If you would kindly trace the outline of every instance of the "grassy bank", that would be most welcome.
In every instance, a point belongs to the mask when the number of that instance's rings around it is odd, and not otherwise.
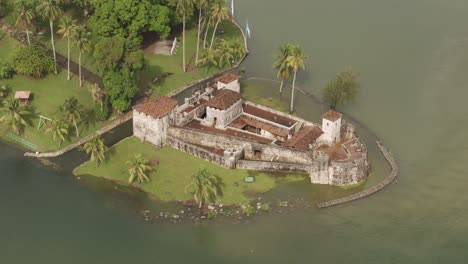
[[[289,102],[290,98],[289,95],[289,91],[283,91],[283,93],[280,97],[279,92],[279,81],[278,83],[278,87],[273,86],[271,82],[264,81],[260,80],[250,79],[248,80],[241,81],[241,90],[242,94],[245,99],[256,103],[261,104],[274,109],[285,112],[289,112]],[[265,94],[272,95],[267,97],[266,98]],[[275,88],[277,90],[271,90]]]
[[[78,78],[74,77],[69,82],[66,78],[66,73],[63,69],[58,75],[50,74],[44,78],[40,79],[34,79],[17,75],[10,79],[4,80],[0,80],[0,85],[6,84],[10,90],[10,96],[13,96],[15,91],[20,91],[24,90],[32,92],[32,98],[30,106],[35,116],[30,119],[30,125],[26,127],[24,132],[20,137],[21,139],[31,143],[38,147],[30,149],[36,151],[47,151],[59,149],[58,143],[52,140],[52,135],[45,133],[44,128],[38,131],[39,114],[51,118],[60,117],[62,113],[59,109],[66,99],[75,96],[80,103],[84,105],[86,112],[83,118],[84,120],[80,127],[80,136],[86,136],[103,126],[103,123],[96,122],[94,118],[94,103],[90,92],[85,88],[79,86]],[[0,41],[0,56],[5,59],[12,50],[20,44],[9,36],[5,35]],[[7,136],[11,132],[6,124],[0,124],[0,135],[3,139],[10,140]],[[61,147],[77,141],[77,137],[63,143]]]
[[[160,149],[156,149],[151,144],[141,143],[136,137],[130,137],[109,149],[107,162],[98,167],[96,163],[89,161],[74,170],[77,175],[91,175],[117,181],[122,184],[127,185],[128,173],[126,163],[127,160],[133,160],[136,153],[141,153],[144,158],[148,160],[156,160],[160,162],[150,174],[151,182],[142,184],[134,183],[132,185],[152,194],[164,201],[185,201],[193,199],[190,194],[185,193],[185,187],[190,183],[192,175],[200,168],[206,168],[209,172],[221,177],[223,184],[223,195],[219,199],[219,203],[230,204],[239,204],[251,201],[257,195],[270,190],[280,183],[301,180],[305,179],[303,175],[293,174],[282,174],[276,177],[270,174],[254,172],[245,170],[229,170],[211,163],[174,149],[167,147]],[[255,183],[244,183],[245,176],[255,176],[256,180]]]

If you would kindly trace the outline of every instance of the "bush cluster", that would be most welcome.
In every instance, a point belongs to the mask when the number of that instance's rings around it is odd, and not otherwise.
[[[10,60],[11,65],[14,70],[19,74],[20,74],[36,78],[40,78],[45,76],[54,70],[54,63],[53,59],[50,55],[45,48],[35,45],[26,45],[20,47],[13,51]]]
[[[7,79],[11,78],[14,74],[15,72],[13,68],[9,62],[5,60],[0,60],[0,79]]]

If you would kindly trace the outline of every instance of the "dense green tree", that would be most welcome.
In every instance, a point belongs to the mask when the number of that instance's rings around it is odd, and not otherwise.
[[[107,147],[104,143],[103,139],[99,136],[95,135],[91,140],[86,143],[85,142],[84,148],[85,152],[90,155],[91,162],[92,161],[96,161],[96,162],[98,166],[103,162],[105,161],[105,153],[107,149]]]
[[[130,72],[123,70],[125,71],[120,72],[112,71],[107,72],[104,76],[104,85],[109,96],[110,101],[114,109],[122,112],[126,110],[131,106],[131,102],[134,97],[138,91],[135,78]]]
[[[59,119],[53,119],[52,121],[48,122],[48,124],[46,128],[46,133],[52,133],[53,138],[54,142],[58,140],[59,146],[68,138],[69,134],[69,125],[66,121]]]
[[[281,79],[280,89],[279,91],[281,95],[282,93],[284,82],[285,80],[289,79],[292,71],[287,62],[288,57],[291,55],[291,49],[292,45],[290,44],[284,44],[278,47],[278,54],[274,55],[276,60],[273,65],[273,66],[277,71],[277,78]]]
[[[28,123],[28,118],[32,117],[32,113],[23,106],[22,107],[19,103],[17,99],[11,97],[4,101],[3,100],[3,105],[0,109],[1,116],[0,121],[2,123],[7,123],[14,132],[19,135],[23,132],[25,127]]]
[[[216,33],[218,27],[220,22],[228,18],[228,10],[226,0],[215,0],[215,1],[212,6],[211,11],[211,17],[212,21],[216,21],[215,24],[211,42],[210,47],[210,49],[212,49]]]
[[[303,48],[298,45],[292,45],[290,54],[286,60],[287,64],[292,70],[294,74],[293,75],[293,79],[291,96],[291,100],[290,111],[293,112],[294,110],[294,104],[295,86],[297,74],[299,71],[305,69],[305,61],[307,57],[304,53]]]
[[[15,71],[11,64],[8,60],[0,59],[0,79],[8,79],[12,77],[15,72]]]
[[[98,62],[99,60],[98,69],[101,73],[105,73],[106,71],[117,70],[121,65],[122,60],[124,56],[125,48],[125,39],[119,36],[115,36],[110,38],[103,38],[98,41],[95,46],[94,51],[94,57]]]
[[[88,0],[94,10],[92,15],[89,20],[89,24],[94,34],[103,37],[109,37],[118,36],[128,40],[134,45],[139,45],[142,40],[142,33],[148,31],[153,31],[159,33],[163,39],[168,36],[170,32],[170,10],[167,6],[163,5],[164,1],[150,0],[109,0],[105,1],[99,0]]]
[[[186,67],[185,50],[185,34],[186,18],[187,14],[192,12],[192,11],[194,4],[194,0],[175,0],[177,4],[177,12],[178,12],[182,15],[183,31],[183,68],[184,72],[186,71]]]
[[[84,113],[84,106],[78,102],[77,98],[73,96],[73,97],[70,98],[65,100],[64,104],[60,107],[60,110],[63,111],[66,120],[74,125],[76,132],[76,137],[80,137],[78,126],[78,124],[81,120]]]
[[[218,64],[219,68],[223,68],[226,66],[232,66],[232,65],[234,61],[234,51],[232,47],[231,43],[224,41],[217,45],[216,50],[217,55],[218,59]]]
[[[353,70],[349,70],[342,72],[338,73],[335,78],[329,82],[323,91],[323,96],[326,102],[328,102],[331,108],[334,109],[339,105],[343,105],[354,98],[358,94],[359,85],[357,81],[356,82],[357,75]]]
[[[31,27],[35,14],[33,4],[33,2],[25,0],[16,0],[15,3],[16,21],[15,25],[17,26],[21,26],[23,30],[25,30],[27,37],[28,44],[31,44],[30,37],[30,33],[29,28]]]
[[[13,68],[17,73],[37,78],[43,77],[54,70],[54,61],[50,56],[45,48],[32,44],[34,45],[30,45],[22,46],[14,50],[13,51],[10,58],[10,63]]]
[[[150,180],[148,173],[153,169],[149,164],[149,163],[146,159],[142,158],[141,154],[137,154],[134,161],[127,161],[129,176],[128,182],[133,183],[136,178],[139,183],[149,182]]]
[[[54,71],[57,75],[56,56],[55,45],[54,36],[54,32],[53,23],[58,19],[62,12],[62,11],[59,5],[61,1],[49,0],[41,0],[41,2],[37,7],[37,11],[43,19],[47,20],[49,21],[51,36],[51,42],[53,51],[54,65]]]
[[[207,49],[202,52],[202,56],[199,62],[200,65],[206,67],[206,71],[207,73],[212,66],[217,67],[218,65],[218,54],[216,50]]]
[[[192,181],[186,188],[186,193],[189,189],[193,189],[193,196],[194,200],[198,203],[200,209],[206,203],[214,202],[218,194],[219,185],[218,180],[215,176],[211,174],[205,169],[200,169],[196,174],[192,176]]]
[[[67,80],[70,80],[70,41],[74,33],[77,26],[77,21],[73,19],[69,16],[65,16],[60,19],[58,32],[57,33],[61,35],[65,38],[67,39],[67,59],[68,57],[67,66]]]
[[[86,52],[89,52],[91,48],[91,44],[90,37],[91,33],[87,31],[85,27],[81,26],[77,26],[74,31],[72,35],[72,39],[73,45],[77,47],[79,52],[79,76],[80,86],[82,86],[82,64],[81,62],[82,54]]]

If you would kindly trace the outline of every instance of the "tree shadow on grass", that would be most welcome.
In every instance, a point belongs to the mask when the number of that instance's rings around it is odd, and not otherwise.
[[[226,186],[225,182],[223,180],[220,176],[216,175],[214,175],[215,179],[216,179],[215,182],[216,191],[218,195],[218,196],[222,197],[223,195],[223,188],[227,187]]]

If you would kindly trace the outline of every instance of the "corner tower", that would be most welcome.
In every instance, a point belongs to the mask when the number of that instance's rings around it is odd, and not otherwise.
[[[329,110],[329,111],[323,114],[322,117],[322,130],[324,133],[323,137],[325,141],[331,144],[332,144],[339,141],[341,136],[340,134],[342,122],[342,114],[333,110]]]

